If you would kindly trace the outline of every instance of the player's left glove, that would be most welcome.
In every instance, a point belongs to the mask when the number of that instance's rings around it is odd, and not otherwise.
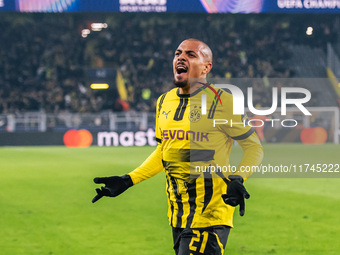
[[[243,216],[245,212],[245,200],[243,199],[249,199],[250,196],[243,184],[243,179],[241,176],[237,175],[229,175],[227,181],[228,179],[227,188],[227,194],[223,194],[222,197],[223,201],[227,204],[232,206],[235,207],[240,204],[239,212],[240,216]]]
[[[125,175],[121,176],[102,177],[98,177],[94,178],[94,182],[98,184],[105,184],[105,188],[104,186],[96,189],[97,195],[93,198],[92,203],[94,203],[104,196],[113,197],[115,197],[119,195],[125,191],[130,187],[134,185],[133,184],[131,177],[128,175]]]

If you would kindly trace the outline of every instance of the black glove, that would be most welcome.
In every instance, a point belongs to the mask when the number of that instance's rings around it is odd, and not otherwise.
[[[227,194],[223,194],[222,197],[223,201],[227,204],[232,206],[235,207],[240,204],[239,212],[240,216],[243,216],[245,212],[245,202],[244,198],[249,199],[250,196],[243,184],[243,179],[241,176],[237,175],[229,175],[228,177],[227,190]]]
[[[98,200],[104,196],[113,197],[115,197],[119,195],[125,191],[130,187],[134,185],[133,184],[131,177],[128,175],[124,175],[120,177],[119,176],[105,177],[98,177],[94,178],[94,182],[98,184],[102,184],[101,183],[105,184],[105,188],[103,185],[100,190],[100,188],[96,188],[97,195],[92,199],[92,203],[94,203]]]

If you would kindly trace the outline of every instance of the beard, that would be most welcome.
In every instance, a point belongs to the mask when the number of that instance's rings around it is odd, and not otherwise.
[[[185,87],[189,84],[188,80],[182,81],[177,81],[175,80],[173,81],[175,86],[181,88]]]

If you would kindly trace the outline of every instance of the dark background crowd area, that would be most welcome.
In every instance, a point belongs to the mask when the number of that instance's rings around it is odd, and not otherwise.
[[[336,42],[338,38],[333,15],[237,15],[177,14],[123,14],[119,13],[95,14],[29,14],[1,13],[0,21],[0,113],[20,113],[30,111],[43,111],[49,113],[71,112],[90,113],[104,111],[119,111],[123,109],[118,100],[118,94],[116,90],[102,91],[95,91],[89,88],[90,83],[86,76],[88,68],[115,68],[121,71],[127,88],[130,110],[143,111],[153,111],[157,97],[173,87],[172,61],[175,50],[180,42],[189,37],[200,39],[210,46],[214,54],[213,70],[208,78],[288,78],[296,76],[294,71],[287,63],[292,54],[289,46],[293,44],[302,44],[325,49],[327,42]],[[257,105],[266,106],[265,98],[271,98],[271,90],[262,84],[254,84],[260,96],[257,100]],[[93,31],[85,38],[81,36],[82,29],[89,28],[92,22],[106,22],[108,27],[98,32]],[[314,28],[312,36],[306,36],[306,29],[309,25]]]

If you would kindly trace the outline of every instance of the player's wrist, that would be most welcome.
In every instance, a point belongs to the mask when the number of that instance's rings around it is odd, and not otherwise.
[[[244,182],[244,178],[242,176],[235,174],[233,175],[229,175],[228,178],[230,181],[238,181],[242,183]]]
[[[122,180],[127,188],[128,188],[134,185],[134,184],[130,175],[126,174],[126,175],[121,176]]]

